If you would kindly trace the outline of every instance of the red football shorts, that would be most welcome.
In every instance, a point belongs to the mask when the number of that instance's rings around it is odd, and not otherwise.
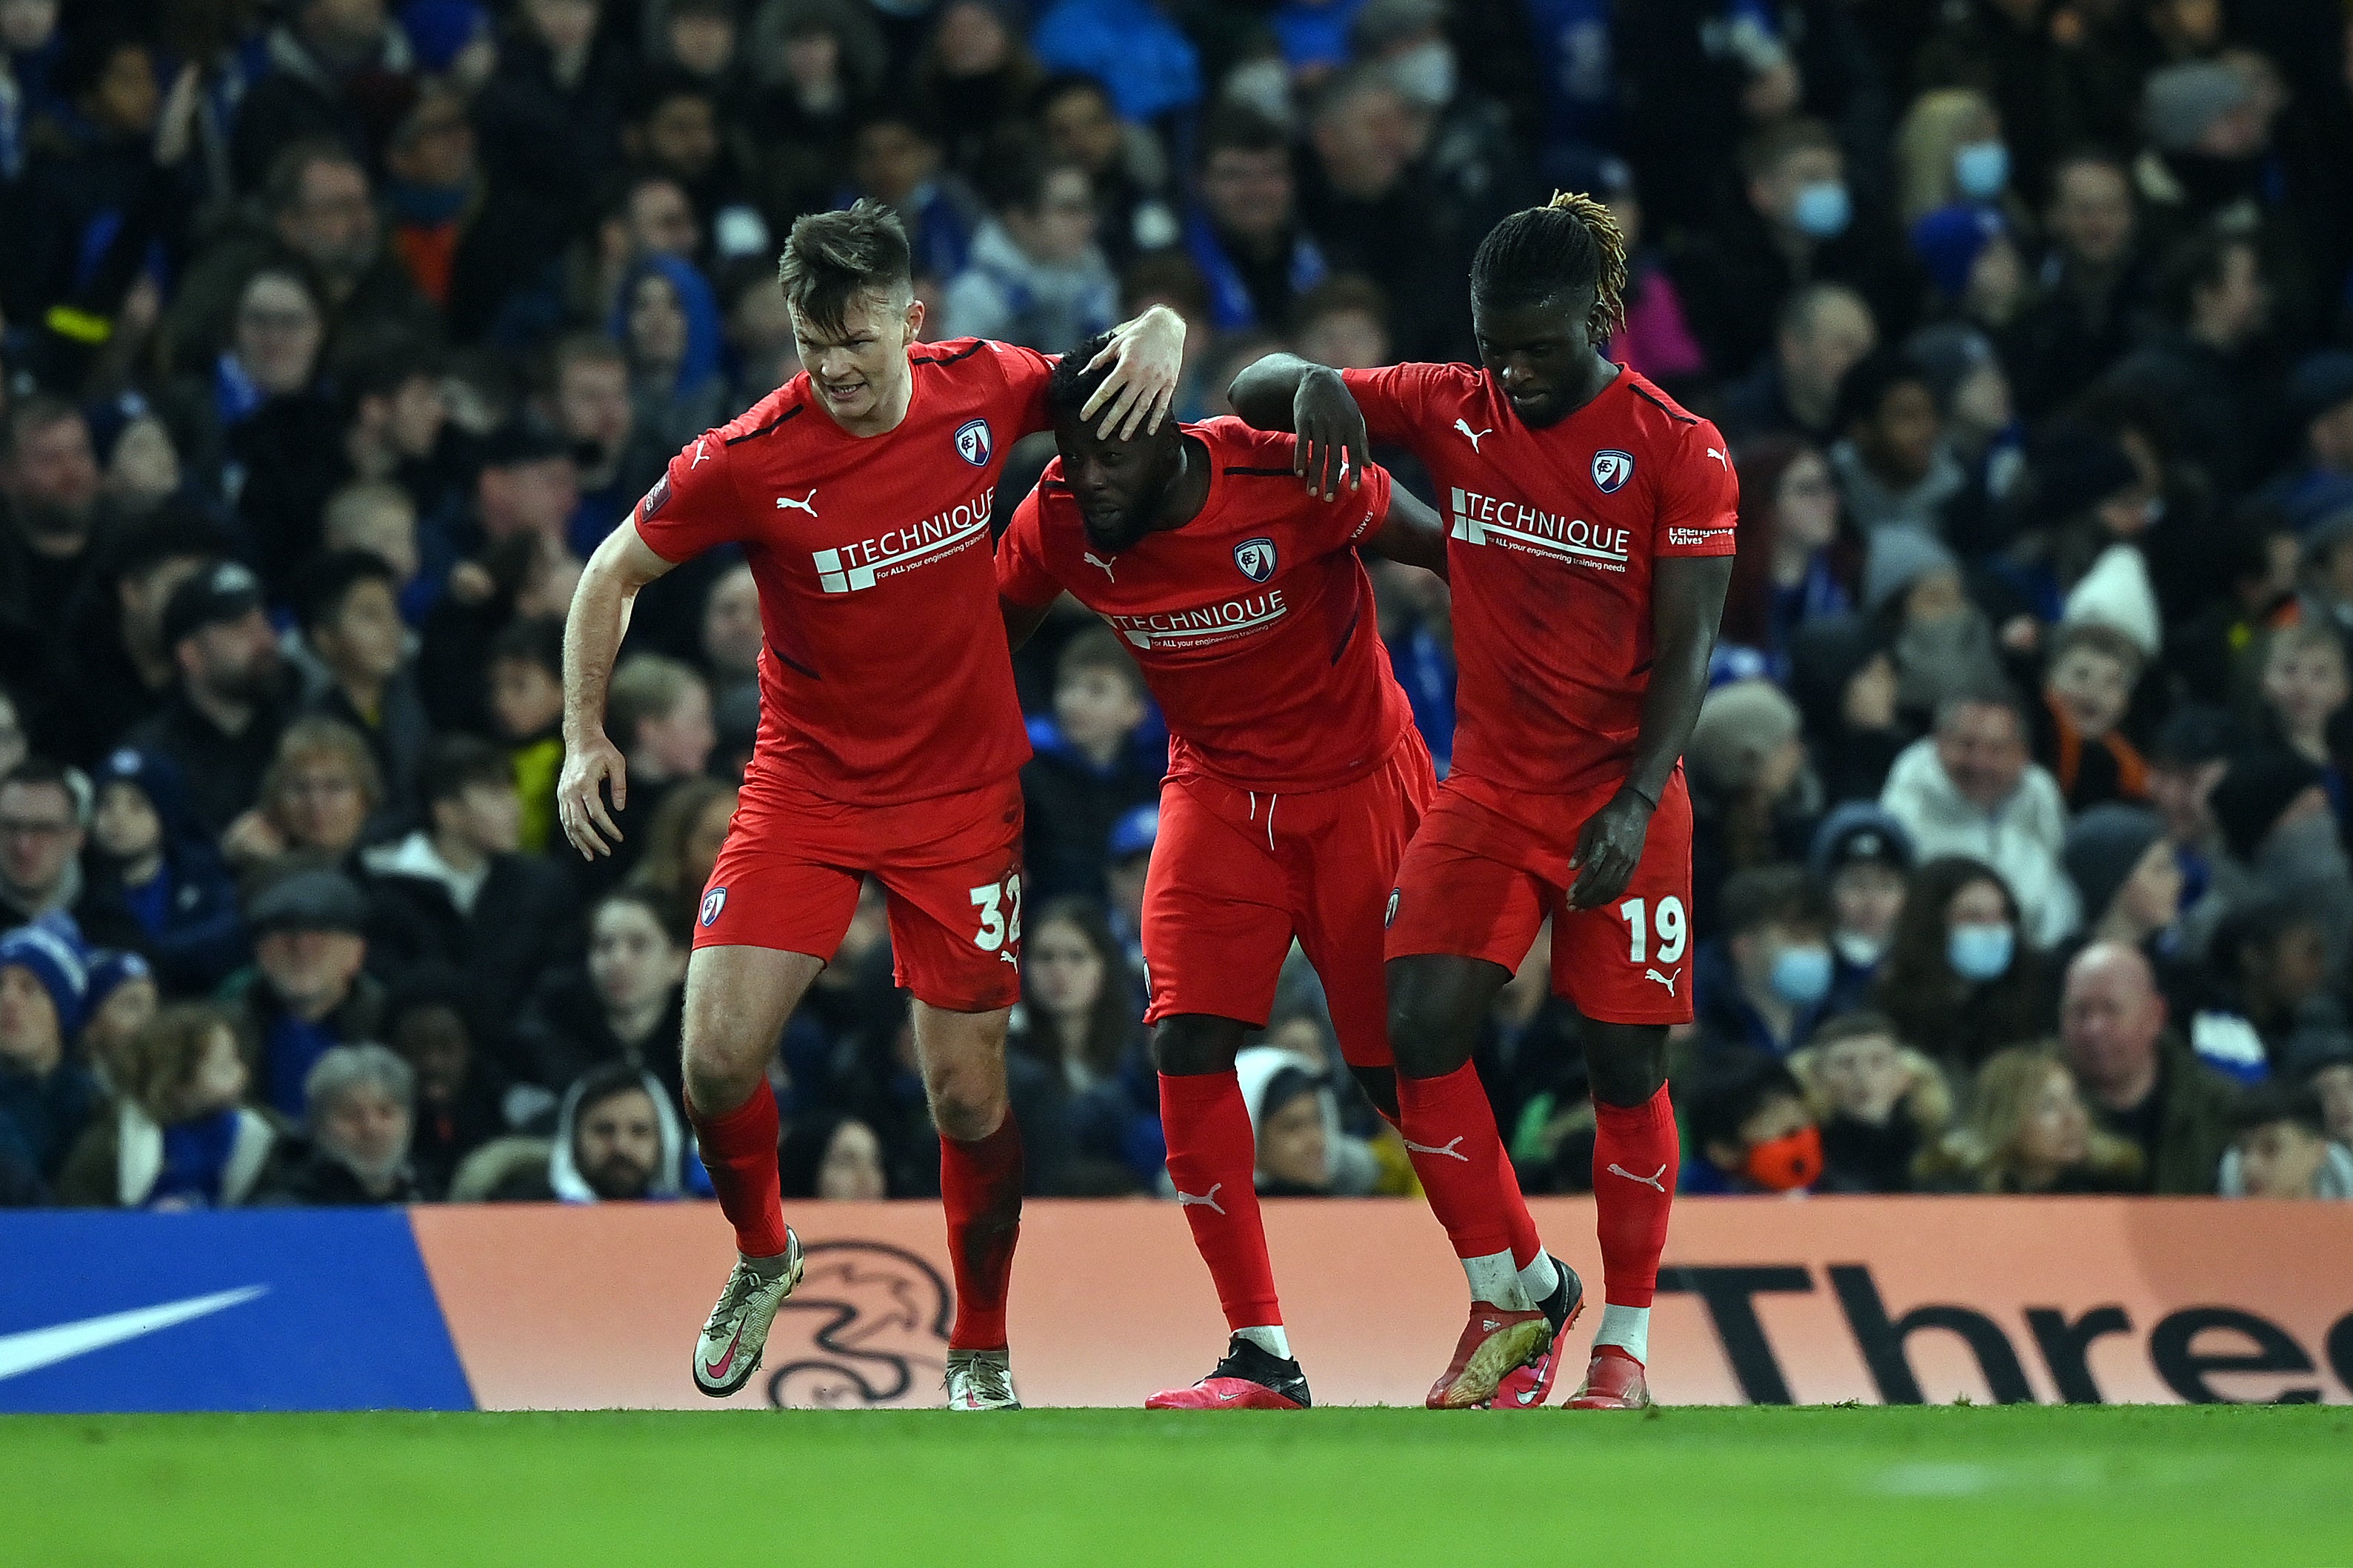
[[[1584,825],[1614,795],[1616,785],[1572,795],[1519,792],[1460,775],[1450,778],[1403,858],[1386,946],[1387,956],[1455,953],[1517,969],[1550,916],[1552,988],[1587,1017],[1601,1022],[1669,1025],[1691,1021],[1691,807],[1683,771],[1678,765],[1651,818],[1641,860],[1624,892],[1606,907],[1568,910],[1565,891],[1575,879],[1568,864]]]
[[[1163,785],[1158,832],[1147,875],[1141,923],[1150,992],[1146,1023],[1181,1015],[1208,1015],[1263,1027],[1274,998],[1279,973],[1295,936],[1322,981],[1343,1055],[1354,1066],[1388,1065],[1381,922],[1401,857],[1437,790],[1430,756],[1418,733],[1409,730],[1383,765],[1352,784],[1305,794],[1253,792],[1198,774],[1170,778]]]
[[[981,1012],[1011,1005],[1019,996],[1023,804],[1018,776],[956,795],[878,807],[833,801],[755,773],[746,782],[702,903],[694,946],[744,945],[807,953],[830,961],[849,929],[864,876],[871,873],[885,889],[896,982],[926,1004],[955,1012]]]

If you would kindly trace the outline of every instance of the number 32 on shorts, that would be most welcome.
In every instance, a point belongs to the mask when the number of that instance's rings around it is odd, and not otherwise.
[[[973,940],[982,952],[1001,952],[1011,962],[1011,953],[1006,950],[1018,947],[1021,938],[1022,879],[1018,871],[1008,874],[1002,884],[987,884],[969,889],[970,901],[979,912],[979,927]]]
[[[1655,963],[1673,964],[1683,957],[1689,941],[1685,908],[1680,898],[1672,895],[1660,899],[1653,908],[1643,899],[1626,899],[1616,909],[1627,924],[1630,941],[1630,963],[1637,966]]]

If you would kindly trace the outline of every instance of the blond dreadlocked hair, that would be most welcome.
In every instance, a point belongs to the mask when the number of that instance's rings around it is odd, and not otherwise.
[[[1622,233],[1605,204],[1585,193],[1556,192],[1546,205],[1517,211],[1502,219],[1480,244],[1472,265],[1472,289],[1475,298],[1490,306],[1511,308],[1543,302],[1573,289],[1592,289],[1595,297],[1587,324],[1597,343],[1623,326],[1629,260]]]

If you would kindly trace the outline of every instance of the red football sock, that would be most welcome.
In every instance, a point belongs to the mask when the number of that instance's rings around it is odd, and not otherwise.
[[[1508,1171],[1490,1101],[1473,1068],[1467,1062],[1448,1075],[1419,1079],[1398,1071],[1396,1080],[1400,1114],[1398,1126],[1431,1208],[1449,1236],[1459,1258],[1482,1258],[1510,1250],[1518,1258],[1510,1209],[1516,1206],[1532,1239],[1534,1228],[1513,1180],[1508,1203],[1501,1173]]]
[[[1230,1329],[1277,1325],[1282,1322],[1254,1184],[1255,1146],[1248,1110],[1234,1069],[1217,1073],[1158,1078],[1168,1172],[1199,1252],[1210,1272]]]
[[[1663,1085],[1649,1100],[1634,1108],[1617,1107],[1596,1101],[1597,1135],[1593,1157],[1598,1236],[1604,1266],[1605,1300],[1609,1305],[1648,1309],[1652,1303],[1680,1160],[1679,1135],[1667,1088]]]
[[[697,1134],[700,1152],[725,1215],[734,1229],[739,1251],[748,1258],[774,1257],[786,1251],[788,1244],[780,1195],[778,1168],[779,1115],[772,1089],[764,1082],[738,1107],[723,1115],[709,1116],[689,1102],[688,1111]]]
[[[997,1130],[978,1140],[965,1142],[942,1136],[942,1191],[955,1289],[955,1314],[948,1345],[955,1350],[1000,1349],[1007,1346],[1006,1306],[1020,1216],[1024,1171],[1023,1147],[1018,1125],[1009,1110]]]

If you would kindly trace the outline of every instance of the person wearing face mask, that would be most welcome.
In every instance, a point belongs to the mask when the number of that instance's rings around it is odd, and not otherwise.
[[[1736,369],[1752,364],[1772,346],[1774,321],[1764,302],[1780,300],[1805,285],[1825,281],[1843,283],[1860,290],[1890,336],[1909,324],[1917,290],[1902,258],[1883,243],[1881,226],[1868,214],[1859,215],[1847,179],[1844,156],[1830,129],[1820,121],[1792,116],[1756,132],[1741,148],[1742,200],[1704,237],[1689,240],[1670,255],[1668,264],[1710,364]]]
[[[1800,1083],[1786,1064],[1770,1055],[1745,1050],[1727,1053],[1700,1079],[1685,1102],[1691,1145],[1677,1182],[1683,1194],[1713,1195],[1776,1194],[1788,1195],[1827,1189],[1821,1131]]]
[[[1721,898],[1723,934],[1701,944],[1694,975],[1699,1027],[1711,1054],[1747,1048],[1781,1058],[1804,1042],[1820,1017],[1834,977],[1828,907],[1802,868],[1779,864],[1737,872],[1726,882]]]
[[[2047,1036],[2054,1016],[2055,981],[2051,965],[2039,951],[2021,942],[2019,906],[1997,873],[1985,863],[1954,856],[1931,860],[1913,875],[1877,984],[1877,1001],[1906,1040],[1959,1081],[1995,1050]]]
[[[1825,1006],[1829,1015],[1841,1014],[1866,1004],[1892,940],[1915,859],[1909,837],[1895,819],[1869,802],[1851,802],[1836,808],[1817,829],[1807,858],[1810,873],[1827,894],[1831,916],[1830,937],[1834,964],[1831,989]]]
[[[1942,87],[1926,91],[1912,103],[1897,129],[1895,142],[1900,219],[1908,226],[1936,209],[1960,204],[1992,205],[2002,203],[2010,184],[2010,161],[1998,113],[1984,95],[1969,88]]]

